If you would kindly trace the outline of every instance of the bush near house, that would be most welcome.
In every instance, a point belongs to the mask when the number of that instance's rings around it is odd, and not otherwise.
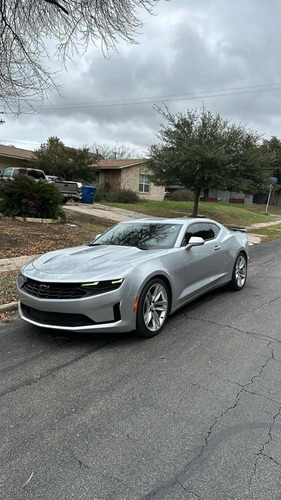
[[[113,190],[106,184],[98,187],[95,197],[95,202],[100,202],[104,201],[112,203],[137,203],[140,201],[137,193],[131,190],[127,189]]]
[[[171,201],[194,201],[194,194],[191,190],[185,189],[182,189],[172,192],[168,199]]]
[[[62,202],[62,198],[57,188],[52,185],[40,180],[37,183],[33,178],[23,175],[19,175],[12,181],[1,181],[0,190],[0,210],[4,216],[12,217],[15,216],[41,218],[59,218],[65,219],[65,214],[61,207]]]

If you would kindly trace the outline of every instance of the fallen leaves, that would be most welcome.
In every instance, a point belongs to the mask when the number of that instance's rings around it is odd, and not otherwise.
[[[17,281],[17,277],[19,270],[15,270],[17,271],[10,271],[4,272],[0,274],[0,305],[5,304],[16,301],[18,300],[17,289],[16,285]]]
[[[0,322],[7,323],[5,322],[9,322],[13,315],[15,315],[15,311],[9,311],[5,312],[1,312],[0,315]]]
[[[95,217],[77,213],[73,213],[67,216],[66,223],[52,225],[37,223],[29,224],[23,221],[18,221],[11,218],[0,216],[0,259],[17,257],[27,255],[42,254],[51,251],[67,247],[77,246],[90,243],[93,239],[95,234],[104,232],[111,224],[105,221],[97,219]],[[0,304],[6,304],[17,300],[17,295],[16,282],[18,271],[11,271],[0,273]],[[5,321],[9,319],[9,314],[5,313],[0,313],[0,321]]]
[[[89,243],[92,241],[95,234],[104,232],[111,224],[104,221],[97,220],[95,217],[91,216],[90,223],[88,217],[75,213],[67,217],[66,223],[52,225],[37,223],[29,224],[23,221],[18,221],[11,218],[4,217],[0,215],[0,258],[11,258],[26,255],[31,255],[44,253],[62,248],[76,246]]]

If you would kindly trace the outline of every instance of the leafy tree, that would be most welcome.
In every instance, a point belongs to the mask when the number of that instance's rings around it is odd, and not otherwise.
[[[82,49],[84,51],[90,43],[96,43],[100,40],[103,52],[111,48],[115,48],[118,37],[130,43],[135,43],[134,37],[142,25],[137,16],[137,8],[141,7],[151,12],[153,7],[159,0],[39,0],[5,0],[0,2],[1,29],[0,34],[0,82],[1,90],[0,101],[1,105],[15,113],[21,113],[21,103],[30,104],[37,97],[43,98],[46,90],[56,87],[53,75],[44,63],[44,59],[50,59],[49,50],[49,39],[55,40],[58,59],[64,64],[67,56]]]
[[[151,178],[157,185],[178,184],[192,190],[195,196],[193,211],[193,216],[197,217],[200,193],[202,189],[215,188],[239,192],[255,193],[263,188],[266,181],[266,175],[263,167],[268,161],[268,154],[262,151],[259,146],[260,137],[257,133],[247,129],[240,125],[231,124],[228,120],[223,119],[219,114],[214,115],[203,107],[200,112],[188,110],[185,115],[180,113],[173,114],[167,109],[156,108],[168,123],[165,127],[164,124],[157,137],[163,142],[150,146],[148,165],[152,173]]]
[[[278,180],[275,186],[274,185],[274,190],[272,198],[272,203],[277,203],[278,196],[280,191],[281,177],[281,142],[276,136],[272,136],[270,140],[264,140],[261,146],[261,150],[269,155],[270,159],[267,170],[268,175],[277,178]]]
[[[92,182],[95,176],[95,171],[93,167],[91,167],[94,161],[93,156],[86,147],[79,149],[72,148],[65,146],[59,138],[55,137],[50,137],[45,144],[41,144],[39,149],[34,151],[36,158],[31,160],[32,167],[44,170],[46,174],[52,175],[56,175],[65,179],[74,181],[81,180],[87,182]]]

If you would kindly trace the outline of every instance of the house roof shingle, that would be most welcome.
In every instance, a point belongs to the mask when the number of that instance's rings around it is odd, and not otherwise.
[[[143,158],[139,159],[121,159],[117,160],[113,159],[104,160],[100,160],[92,166],[97,167],[101,169],[117,169],[117,170],[130,167],[139,164],[144,164],[146,160]]]
[[[20,159],[30,159],[35,158],[35,155],[33,151],[18,148],[11,146],[0,145],[0,156],[2,156]]]

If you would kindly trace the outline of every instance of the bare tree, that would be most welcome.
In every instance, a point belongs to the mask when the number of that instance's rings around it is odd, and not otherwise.
[[[48,44],[50,39],[56,41],[56,55],[64,65],[67,56],[75,51],[86,50],[89,44],[100,41],[102,49],[105,54],[110,49],[115,48],[118,38],[124,39],[129,43],[135,43],[135,37],[142,24],[137,15],[137,8],[142,7],[152,14],[152,8],[160,0],[9,0],[0,0],[0,102],[5,110],[18,114],[22,112],[23,104],[30,106],[35,99],[43,99],[46,91],[57,87],[54,74],[50,72],[46,63],[49,58]]]
[[[123,144],[112,146],[104,144],[99,145],[95,143],[91,149],[92,151],[99,154],[102,158],[107,159],[125,159],[139,158],[140,154],[136,152],[136,150],[127,145]]]

